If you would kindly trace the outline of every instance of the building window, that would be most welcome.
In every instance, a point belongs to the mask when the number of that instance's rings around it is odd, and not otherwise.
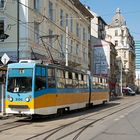
[[[115,41],[115,46],[118,46],[118,40]]]
[[[84,63],[86,60],[86,50],[87,49],[83,48],[83,57]]]
[[[73,21],[72,16],[70,22],[71,22],[70,31],[73,32]]]
[[[64,13],[62,9],[60,11],[60,24],[63,28],[64,24]]]
[[[0,34],[4,34],[4,20],[0,20]]]
[[[76,44],[76,54],[78,54],[79,50],[79,46],[80,45]]]
[[[124,46],[124,41],[122,41],[122,45]]]
[[[66,14],[66,25],[68,28],[68,22],[69,18],[68,20],[68,14]]]
[[[36,21],[34,24],[34,37],[35,43],[38,43],[39,45],[39,36],[40,38],[39,33],[39,25]]]
[[[122,36],[124,36],[124,30],[122,30]]]
[[[124,69],[126,69],[126,63],[128,62],[124,62]]]
[[[49,46],[52,47],[53,47],[53,43],[52,39],[53,31],[49,29]]]
[[[0,0],[0,8],[3,8],[4,6],[4,1],[6,0]]]
[[[83,41],[87,40],[86,39],[86,35],[85,28],[83,28]]]
[[[76,34],[78,38],[79,36],[79,24],[77,22],[76,27]]]
[[[81,31],[81,26],[79,26],[79,37],[80,41],[82,39],[81,36],[82,38]]]
[[[115,30],[115,36],[118,36],[118,30]]]
[[[126,58],[126,51],[124,51],[124,58]]]
[[[50,0],[49,3],[49,19],[53,20],[53,4]]]
[[[72,53],[73,51],[73,40],[71,40],[70,52]]]
[[[38,11],[39,11],[40,7],[40,0],[34,0],[34,9]]]

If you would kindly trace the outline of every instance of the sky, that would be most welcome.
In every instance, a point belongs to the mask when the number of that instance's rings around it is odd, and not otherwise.
[[[80,0],[84,5],[89,6],[92,11],[96,13],[97,13],[97,15],[101,16],[107,24],[110,24],[117,8],[120,8],[121,12],[121,13],[125,19],[126,20],[126,24],[129,29],[130,33],[134,38],[134,40],[140,40],[140,0]]]

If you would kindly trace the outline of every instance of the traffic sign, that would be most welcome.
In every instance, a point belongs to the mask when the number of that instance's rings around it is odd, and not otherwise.
[[[7,64],[10,59],[8,55],[5,53],[4,54],[1,58],[1,62],[5,65]]]

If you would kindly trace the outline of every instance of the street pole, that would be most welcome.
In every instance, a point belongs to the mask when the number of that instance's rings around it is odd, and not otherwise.
[[[19,8],[19,0],[17,0],[17,62],[19,62],[19,11],[20,13]]]
[[[121,83],[121,94],[123,97],[122,88],[122,61],[121,63],[121,73],[120,77]]]
[[[4,114],[4,93],[5,87],[4,89],[4,84],[1,84],[1,111],[3,116]]]
[[[66,53],[65,58],[66,56],[66,61],[65,66],[68,66],[68,26],[66,26]]]

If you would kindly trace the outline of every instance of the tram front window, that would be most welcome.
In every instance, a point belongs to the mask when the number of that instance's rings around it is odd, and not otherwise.
[[[8,85],[7,90],[9,92],[16,93],[19,92],[17,93],[22,93],[31,92],[32,88],[32,77],[9,77],[8,81]]]

